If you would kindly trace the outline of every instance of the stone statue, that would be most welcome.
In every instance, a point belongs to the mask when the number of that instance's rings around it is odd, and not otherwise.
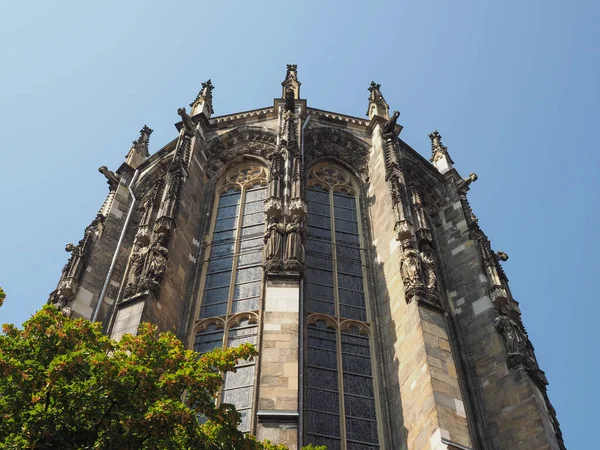
[[[282,251],[283,235],[285,231],[285,226],[279,223],[279,217],[269,217],[267,228],[263,236],[264,242],[265,244],[263,254],[263,258],[265,262],[265,269],[272,271],[281,270],[283,266],[282,259]]]
[[[138,289],[137,289],[140,282],[147,253],[148,253],[148,249],[141,244],[139,236],[135,238],[133,251],[130,258],[130,265],[124,294],[124,298],[128,298],[137,293]]]
[[[458,182],[457,186],[459,194],[466,194],[466,193],[469,189],[470,184],[478,180],[478,176],[474,173],[471,173],[468,178],[463,179],[462,181]]]
[[[508,260],[509,258],[508,254],[504,252],[500,251],[499,251],[495,253],[496,257],[496,258],[498,261],[502,261],[504,262]]]
[[[160,282],[165,271],[168,258],[168,250],[166,247],[166,235],[163,233],[159,233],[154,243],[150,247],[148,254],[147,266],[144,280],[156,285]]]
[[[509,357],[517,355],[528,357],[535,360],[532,352],[530,348],[530,343],[528,338],[520,326],[512,319],[508,315],[508,310],[506,306],[500,308],[500,315],[495,319],[494,324],[495,328],[501,333],[505,341]]]
[[[120,177],[116,175],[113,171],[108,170],[107,166],[102,166],[97,170],[101,173],[107,178],[107,184],[109,184],[109,189],[112,191],[116,190],[119,184]]]
[[[422,250],[420,254],[421,264],[421,268],[423,276],[423,281],[425,286],[429,292],[437,292],[437,276],[435,270],[435,258],[434,254],[433,249],[429,243],[423,243]]]
[[[294,215],[291,223],[288,223],[285,230],[287,238],[286,242],[285,261],[286,269],[302,271],[305,258],[304,241],[305,243],[305,231],[302,217],[299,215]]]
[[[183,124],[185,131],[189,133],[193,133],[194,129],[194,126],[190,116],[187,114],[185,106],[177,109],[177,113],[181,116]]]
[[[405,288],[413,288],[423,286],[420,279],[421,265],[420,254],[414,249],[414,245],[410,239],[406,239],[402,241],[402,247],[403,251],[401,255],[401,274]]]
[[[400,114],[400,112],[398,111],[394,111],[393,115],[386,123],[383,128],[383,134],[389,134],[394,132],[397,120]]]

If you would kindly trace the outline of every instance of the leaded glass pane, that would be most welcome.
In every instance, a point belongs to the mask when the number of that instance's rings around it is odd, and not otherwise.
[[[309,222],[310,226],[319,227],[325,229],[330,230],[331,225],[330,222],[330,218],[331,217],[322,215],[316,214],[311,213],[310,215]]]
[[[206,276],[205,288],[209,289],[210,288],[228,286],[230,283],[231,275],[231,271],[226,271],[228,272],[223,272],[213,273]]]
[[[306,362],[306,408],[307,442],[319,445],[328,445],[330,449],[341,448],[341,441],[345,441],[348,450],[378,450],[377,426],[368,336],[361,335],[358,327],[340,333],[330,329],[322,321],[308,327]],[[309,181],[319,184],[324,189],[310,188],[306,190],[308,203],[305,310],[309,313],[322,313],[330,315],[338,322],[345,318],[366,322],[366,309],[357,207],[356,195],[338,191],[352,190],[347,181],[351,178],[342,169],[324,166],[315,168]],[[340,436],[339,414],[338,378],[343,382],[344,390],[343,402],[346,425],[346,436]],[[330,201],[331,189],[327,190],[328,183],[335,184],[337,192],[333,192],[333,206]],[[332,213],[335,233],[335,247],[332,251]],[[337,348],[341,344],[343,354],[338,355]],[[335,317],[337,301],[339,316]],[[341,336],[341,342],[337,342],[337,336]]]
[[[333,437],[340,437],[340,421],[338,415],[314,411],[309,410],[307,424],[309,430],[313,433]],[[318,439],[316,443],[321,443]]]
[[[252,239],[245,238],[240,244],[240,252],[243,252],[248,251],[254,249],[259,249],[262,251],[263,244],[263,240],[262,236],[259,238],[250,238]]]
[[[363,292],[363,288],[362,277],[353,275],[349,275],[340,273],[338,273],[338,284],[340,288]]]
[[[339,219],[336,214],[335,226],[336,232],[340,232],[352,234],[358,236],[358,226],[356,222]],[[336,235],[336,239],[337,237],[339,235]]]
[[[240,197],[240,193],[239,191],[235,192],[229,191],[228,193],[224,194],[221,195],[219,201],[219,208],[224,207],[236,205],[236,208],[239,203]]]
[[[266,188],[260,186],[256,186],[251,188],[246,191],[246,196],[245,201],[246,203],[255,202],[262,200],[264,201],[266,198]]]
[[[375,410],[375,403],[374,399],[370,398],[358,397],[360,396],[345,395],[345,410],[346,416],[358,418],[369,419],[376,419],[373,415]]]
[[[372,379],[367,377],[345,373],[343,378],[344,382],[344,392],[350,394],[361,395],[367,397],[373,397],[373,392]]]
[[[264,212],[260,212],[251,214],[247,214],[244,216],[243,225],[243,227],[256,225],[265,223],[264,222]]]
[[[242,267],[250,265],[262,264],[262,252],[254,252],[250,253],[241,254],[238,258],[238,267]]]
[[[258,297],[260,294],[260,281],[250,282],[252,283],[243,284],[235,286],[234,291],[234,301],[240,299],[244,299],[254,297]]]
[[[232,243],[228,243],[217,245],[212,244],[212,249],[210,254],[211,258],[228,255],[232,255],[234,251],[234,243],[230,242]]]
[[[309,238],[307,240],[307,252],[328,255],[331,257],[332,247],[331,243],[332,242]]]
[[[307,192],[307,198],[308,202],[317,202],[329,205],[329,195],[328,191],[319,190],[311,189],[307,189],[306,194]]]
[[[236,204],[232,206],[223,207],[219,207],[217,211],[217,220],[220,220],[225,218],[229,218],[233,217],[234,219],[237,215],[237,213],[238,205]]]
[[[328,229],[311,226],[309,221],[308,231],[308,235],[312,238],[324,240],[330,240],[331,238],[331,231]]]
[[[307,391],[307,402],[306,407],[310,409],[332,413],[339,414],[339,398],[337,392],[320,389],[309,388]]]
[[[210,324],[204,331],[198,333],[195,338],[194,351],[201,353],[205,353],[212,350],[216,348],[222,348],[223,342],[223,330],[217,328],[214,324]]]
[[[216,242],[234,240],[236,236],[236,230],[225,230],[227,231],[223,231],[215,232],[213,235],[213,242],[218,243]]]
[[[209,263],[208,268],[208,273],[216,272],[224,270],[231,269],[233,258],[231,257],[224,258],[212,258]]]
[[[323,257],[319,255],[313,254],[307,254],[306,259],[306,263],[308,267],[321,269],[324,270],[332,270],[332,259],[329,257]],[[327,247],[330,249],[330,246]]]
[[[236,217],[234,217],[230,218],[220,219],[216,221],[215,230],[215,232],[220,232],[226,230],[232,230],[235,228],[236,224]]]
[[[227,312],[227,302],[222,303],[214,304],[209,304],[203,305],[201,315],[202,318],[212,317],[225,315]]]
[[[355,440],[367,443],[378,443],[377,434],[377,426],[376,422],[348,417],[346,417],[346,431],[348,440]]]
[[[342,207],[352,209],[356,209],[356,201],[354,196],[339,193],[335,193],[334,196],[334,205],[337,207]]]
[[[328,270],[322,270],[308,267],[306,271],[306,276],[313,282],[319,284],[324,284],[329,286],[333,286],[333,275],[332,271]]]

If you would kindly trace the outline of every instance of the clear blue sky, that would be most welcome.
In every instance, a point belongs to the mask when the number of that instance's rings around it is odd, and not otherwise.
[[[144,123],[156,130],[149,141],[153,152],[175,136],[176,109],[191,102],[205,79],[213,78],[215,115],[268,106],[280,91],[286,63],[297,63],[303,96],[313,107],[361,116],[366,113],[369,81],[378,81],[391,108],[401,110],[402,138],[427,157],[431,148],[427,134],[438,128],[461,174],[476,172],[479,176],[470,193],[471,203],[495,249],[508,252],[511,258],[504,265],[541,364],[550,382],[549,389],[569,450],[597,448],[600,355],[597,330],[600,310],[597,286],[600,222],[597,172],[600,167],[598,140],[600,60],[600,3],[591,1],[395,1],[383,2],[280,1],[174,2],[126,1],[84,2],[0,2],[0,133],[1,157],[0,282],[9,297],[0,311],[0,322],[21,323],[46,301],[68,256],[63,245],[78,241],[108,192],[105,180],[96,170],[101,164],[116,170]]]

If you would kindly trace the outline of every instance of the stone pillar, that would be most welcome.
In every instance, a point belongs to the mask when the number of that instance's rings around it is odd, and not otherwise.
[[[257,436],[260,440],[268,439],[274,442],[286,442],[292,450],[297,450],[296,443],[298,439],[299,400],[299,355],[298,346],[299,338],[300,278],[296,275],[272,275],[267,278],[265,292],[265,307],[262,319],[262,340],[259,361],[258,405],[257,418]]]
[[[449,337],[449,326],[444,309],[429,302],[422,276],[422,256],[417,249],[417,238],[412,225],[411,214],[404,191],[406,185],[397,153],[390,153],[397,136],[382,136],[381,129],[385,121],[381,118],[372,118],[372,148],[369,167],[370,186],[369,195],[378,199],[369,206],[371,221],[372,233],[376,238],[373,243],[379,264],[375,271],[375,285],[379,301],[377,306],[379,337],[384,357],[384,369],[387,387],[385,395],[389,406],[390,429],[398,430],[392,438],[391,448],[427,449],[472,448],[471,439],[452,346]],[[408,294],[412,287],[418,288]]]

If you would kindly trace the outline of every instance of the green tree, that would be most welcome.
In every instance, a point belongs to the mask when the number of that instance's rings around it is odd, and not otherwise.
[[[253,346],[245,345],[225,350],[218,349],[202,355],[186,349],[172,333],[158,333],[155,326],[142,323],[136,336],[126,335],[118,342],[102,334],[100,324],[81,319],[67,319],[53,307],[45,306],[19,329],[12,325],[3,325],[4,335],[0,335],[0,449],[154,449],[285,450],[284,446],[259,441],[237,430],[240,416],[232,405],[223,404],[216,408],[214,401],[223,382],[223,372],[235,371],[237,361],[255,357],[257,353]],[[197,418],[201,415],[209,420],[200,426]]]

